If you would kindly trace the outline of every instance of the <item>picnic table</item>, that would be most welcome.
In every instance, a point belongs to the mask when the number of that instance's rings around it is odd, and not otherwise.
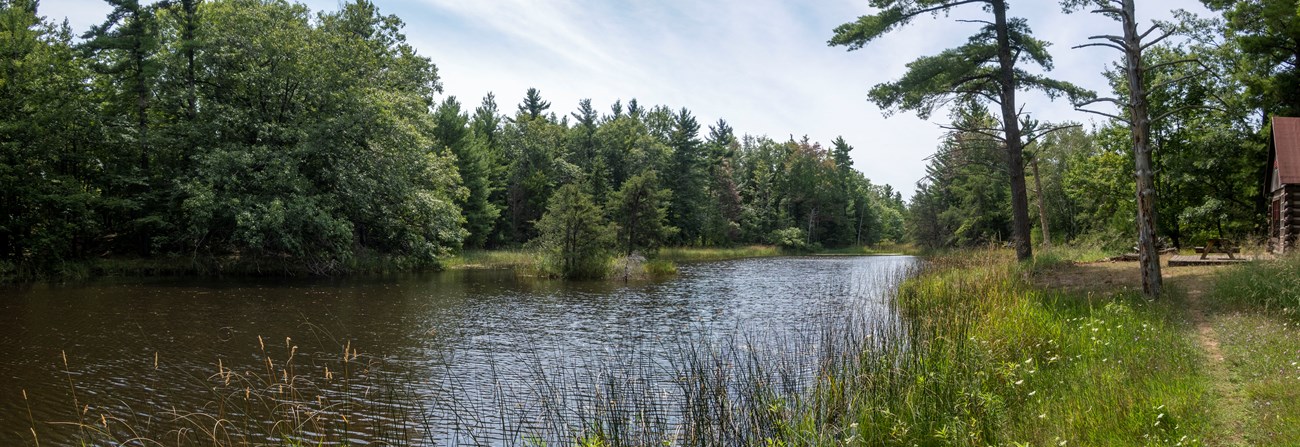
[[[1227,254],[1229,259],[1236,259],[1234,255],[1240,252],[1240,248],[1233,246],[1228,240],[1212,238],[1207,240],[1205,246],[1199,247],[1195,247],[1195,251],[1201,254],[1200,259],[1205,260],[1210,253],[1220,253]]]

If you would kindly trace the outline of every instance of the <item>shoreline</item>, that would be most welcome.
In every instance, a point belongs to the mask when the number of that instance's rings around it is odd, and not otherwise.
[[[537,253],[523,249],[494,249],[490,250],[465,250],[441,259],[434,263],[423,263],[396,256],[362,254],[325,272],[306,267],[302,261],[276,257],[253,258],[204,256],[166,256],[146,258],[100,258],[62,263],[48,272],[38,273],[5,272],[0,278],[0,286],[20,286],[46,283],[53,284],[81,283],[110,278],[156,278],[179,277],[204,278],[341,278],[381,276],[399,274],[482,269],[498,269],[528,272],[537,269]],[[662,275],[665,268],[675,271],[674,264],[788,256],[838,256],[919,255],[912,247],[892,244],[875,247],[860,246],[812,251],[792,251],[769,245],[753,245],[727,248],[709,247],[665,247],[649,259],[656,270],[647,274]]]

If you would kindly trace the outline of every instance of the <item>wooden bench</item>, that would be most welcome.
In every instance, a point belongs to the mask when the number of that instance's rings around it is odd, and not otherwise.
[[[1210,253],[1218,253],[1227,254],[1229,259],[1236,259],[1234,255],[1241,252],[1239,247],[1231,246],[1228,241],[1220,239],[1208,239],[1205,246],[1201,246],[1195,247],[1195,252],[1201,254],[1200,259],[1205,260]]]

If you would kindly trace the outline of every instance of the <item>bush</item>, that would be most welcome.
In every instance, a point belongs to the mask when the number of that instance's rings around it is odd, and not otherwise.
[[[784,229],[773,231],[770,237],[770,243],[774,244],[783,249],[797,251],[804,251],[808,250],[807,238],[803,230],[795,227],[789,227]]]

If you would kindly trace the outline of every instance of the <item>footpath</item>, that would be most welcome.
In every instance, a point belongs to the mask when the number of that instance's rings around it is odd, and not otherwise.
[[[1206,444],[1212,446],[1228,446],[1277,445],[1275,434],[1285,438],[1294,433],[1275,433],[1268,422],[1267,410],[1274,402],[1262,402],[1255,398],[1248,398],[1248,382],[1258,375],[1250,369],[1259,369],[1254,354],[1233,352],[1234,343],[1225,344],[1220,331],[1233,331],[1233,338],[1252,342],[1259,338],[1254,332],[1274,330],[1273,326],[1283,326],[1281,343],[1300,346],[1294,331],[1283,317],[1261,313],[1246,315],[1239,311],[1227,311],[1213,304],[1213,290],[1218,273],[1229,267],[1218,266],[1170,267],[1162,264],[1162,274],[1171,299],[1181,300],[1183,313],[1173,317],[1183,319],[1189,337],[1194,337],[1203,354],[1203,373],[1207,378],[1215,405],[1210,417],[1215,434]],[[1140,290],[1140,273],[1136,262],[1114,262],[1104,261],[1063,266],[1036,275],[1033,282],[1046,289],[1061,288],[1081,292],[1091,292],[1104,295],[1127,289]],[[1286,368],[1285,359],[1279,359],[1277,366]],[[1271,415],[1281,423],[1282,416]]]

